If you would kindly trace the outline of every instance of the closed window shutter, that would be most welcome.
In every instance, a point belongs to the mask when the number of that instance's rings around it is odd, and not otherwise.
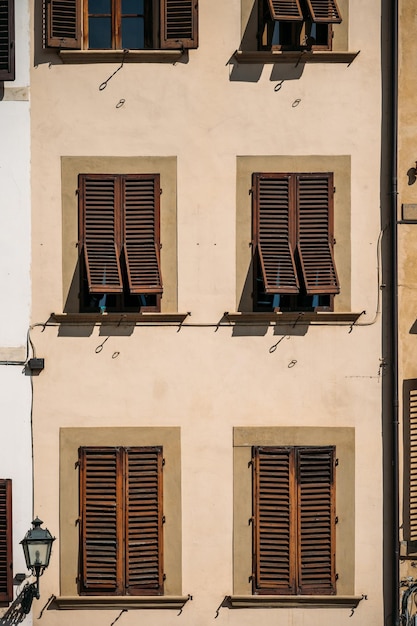
[[[294,455],[290,448],[255,447],[253,451],[253,487],[254,579],[254,592],[261,594],[290,594],[295,593],[295,553],[296,509],[294,499],[296,493],[295,489],[293,465]]]
[[[313,22],[322,23],[342,23],[342,18],[336,0],[307,0],[307,2],[311,17]]]
[[[293,196],[293,187],[290,175],[268,174],[257,174],[253,174],[253,213],[254,217],[253,232],[253,245],[259,256],[260,260],[266,293],[289,294],[299,292],[299,284],[297,276],[292,243],[295,226],[294,213],[291,209],[291,196]]]
[[[89,293],[115,293],[123,291],[120,263],[120,233],[121,229],[120,220],[120,182],[117,176],[103,175],[79,175],[79,197],[80,215],[79,219],[80,231],[80,246],[83,251],[87,274]]]
[[[340,290],[333,254],[333,226],[332,222],[333,210],[333,174],[312,174],[310,175],[297,175],[298,239],[297,247],[307,294],[337,294]]]
[[[160,0],[161,4],[161,48],[185,48],[189,49],[198,47],[198,0]]]
[[[127,465],[126,478],[126,585],[128,593],[132,595],[149,594],[163,594],[162,547],[162,448],[129,448],[126,452],[126,461]]]
[[[404,539],[409,542],[417,542],[417,379],[406,379],[403,384],[403,395],[404,429],[405,433],[404,440],[404,518],[403,527]]]
[[[81,519],[80,534],[81,576],[80,584],[82,593],[120,593],[122,589],[122,538],[123,518],[122,497],[123,483],[121,450],[116,448],[100,448],[80,448],[79,452],[80,474],[80,515]]]
[[[332,594],[336,593],[335,576],[335,493],[334,470],[334,448],[330,447],[296,448],[296,468],[298,487],[298,536],[299,540],[298,563],[298,592],[302,594]]]
[[[129,285],[131,294],[162,293],[162,282],[160,268],[159,221],[160,186],[159,175],[130,176],[124,176],[122,182],[123,186],[122,193],[124,208],[124,247]]]
[[[14,34],[14,0],[0,0],[0,81],[7,80],[14,80],[15,76],[15,57]]]
[[[280,20],[303,21],[303,16],[299,0],[268,0],[268,4],[273,21],[274,20]]]
[[[46,4],[47,29],[47,46],[53,47],[79,49],[81,46],[81,0],[45,0]]]
[[[8,479],[2,479],[0,482],[0,602],[10,602],[13,598],[13,585],[12,558],[12,482]]]

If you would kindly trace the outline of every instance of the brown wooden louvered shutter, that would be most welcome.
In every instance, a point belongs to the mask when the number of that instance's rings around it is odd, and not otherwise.
[[[409,542],[417,542],[417,379],[408,379],[403,382],[403,406],[404,428],[404,495],[403,499],[404,505],[404,518],[403,527],[404,539]],[[415,552],[415,546],[413,546],[411,551]]]
[[[14,30],[14,0],[0,0],[0,81],[15,79],[15,53]]]
[[[130,448],[126,450],[126,465],[127,469],[125,477],[126,483],[125,491],[126,495],[126,525],[125,529],[126,541],[126,590],[129,595],[163,594],[162,515],[162,448],[154,447],[144,448]]]
[[[123,291],[120,258],[121,225],[120,180],[118,176],[109,175],[79,174],[79,181],[79,247],[83,252],[86,266],[88,285],[90,293],[117,293]]]
[[[268,4],[273,21],[274,20],[285,21],[283,20],[299,21],[303,21],[303,16],[299,0],[268,0]]]
[[[86,594],[114,593],[123,593],[123,481],[122,454],[119,448],[84,447],[79,449],[80,479],[80,560],[81,564],[80,591]]]
[[[335,571],[335,514],[334,447],[296,448],[296,469],[298,488],[298,593],[303,594],[336,594]]]
[[[266,293],[289,294],[299,292],[299,284],[295,264],[293,250],[295,235],[295,216],[291,206],[293,198],[293,186],[290,175],[284,174],[272,174],[254,173],[252,183],[253,213],[253,251],[259,255]]]
[[[160,0],[161,4],[161,48],[185,48],[190,49],[198,47],[198,0]]]
[[[46,4],[47,32],[47,46],[52,47],[79,49],[81,46],[81,0],[44,0]]]
[[[337,294],[340,290],[333,254],[333,176],[330,172],[322,174],[301,174],[296,176],[297,187],[298,230],[297,245],[306,291],[308,295],[319,294]]]
[[[322,23],[342,23],[342,18],[336,0],[307,0],[307,2],[311,17],[313,22]]]
[[[0,602],[11,602],[13,598],[13,582],[12,559],[12,481],[9,479],[2,479],[0,482]]]
[[[257,447],[253,449],[253,581],[254,593],[263,594],[290,594],[295,593],[296,541],[295,535],[296,525],[294,498],[296,494],[294,479],[294,453],[290,448]]]
[[[151,175],[125,175],[122,180],[122,192],[124,211],[124,248],[130,292],[133,294],[162,293],[162,282],[160,268],[159,217],[160,209],[160,185],[159,174]]]

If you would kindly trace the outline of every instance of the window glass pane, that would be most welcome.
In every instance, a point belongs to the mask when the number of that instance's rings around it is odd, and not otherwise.
[[[144,21],[143,17],[129,17],[127,18],[122,18],[122,45],[123,49],[142,49],[145,47],[144,28]]]
[[[111,38],[111,18],[103,17],[101,18],[89,17],[89,49],[111,49],[112,45]]]
[[[143,15],[144,11],[144,0],[122,0],[122,14],[139,14]]]
[[[111,10],[111,0],[89,0],[88,4],[88,8],[89,14],[110,14]]]

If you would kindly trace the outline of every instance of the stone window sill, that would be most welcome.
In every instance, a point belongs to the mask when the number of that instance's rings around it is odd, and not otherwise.
[[[301,63],[345,63],[350,65],[358,55],[360,51],[309,51],[305,50],[301,51],[246,51],[236,50],[233,55],[234,59],[239,63],[244,64],[260,64],[293,63],[297,65]]]
[[[115,609],[115,610],[148,609],[169,609],[180,610],[190,598],[190,596],[60,596],[54,598],[51,607],[62,610]]]
[[[174,63],[178,61],[184,53],[183,50],[130,50],[127,53],[122,50],[60,50],[59,55],[64,64],[84,64],[107,63]]]
[[[258,324],[294,325],[301,324],[311,324],[322,325],[335,323],[354,324],[364,312],[316,312],[313,311],[309,312],[247,312],[232,312],[224,312],[224,319],[236,325],[243,324],[255,325]]]
[[[90,324],[94,325],[98,324],[103,325],[141,324],[156,324],[163,323],[182,324],[186,318],[191,314],[189,313],[121,313],[67,313],[61,314],[51,313],[49,321],[61,324],[81,325]]]
[[[355,609],[359,603],[366,596],[311,596],[307,595],[303,596],[279,596],[263,595],[241,596],[236,595],[232,596],[227,596],[221,606],[234,609],[239,608],[299,608],[303,607],[326,608],[340,608]]]

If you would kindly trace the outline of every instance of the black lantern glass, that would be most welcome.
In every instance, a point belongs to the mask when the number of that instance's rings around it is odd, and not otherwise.
[[[52,544],[55,539],[51,534],[48,529],[43,529],[40,527],[43,522],[38,517],[32,522],[33,528],[28,531],[21,542],[23,549],[27,568],[31,570],[34,575],[38,577],[43,573],[44,569],[48,567],[50,559]]]

